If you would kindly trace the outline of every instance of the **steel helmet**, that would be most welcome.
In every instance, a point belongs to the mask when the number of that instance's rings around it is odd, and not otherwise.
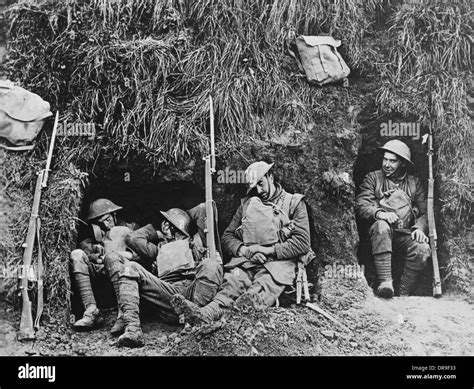
[[[247,193],[256,186],[259,180],[273,167],[274,163],[269,164],[263,161],[258,161],[251,164],[245,171],[245,176],[248,186]]]
[[[411,164],[413,166],[415,165],[414,164],[411,160],[411,153],[409,147],[403,142],[399,140],[391,140],[384,144],[386,145],[378,148],[392,153],[400,157]]]
[[[189,229],[191,222],[191,218],[187,212],[179,208],[172,208],[166,211],[160,211],[164,218],[172,224],[176,228],[182,233],[188,237],[190,237]]]
[[[88,221],[98,218],[106,214],[112,213],[122,209],[122,208],[109,200],[104,198],[100,198],[92,202],[89,207]]]

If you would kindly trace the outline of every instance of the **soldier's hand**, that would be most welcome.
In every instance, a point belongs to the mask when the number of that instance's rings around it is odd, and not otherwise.
[[[394,212],[379,212],[378,215],[377,215],[380,220],[384,220],[391,224],[395,223],[399,218],[397,214]]]
[[[250,259],[251,262],[259,264],[263,264],[265,263],[267,259],[265,255],[261,253],[258,252],[254,254]]]
[[[97,264],[102,264],[103,262],[103,255],[95,253],[89,255],[89,259],[94,263]]]
[[[243,257],[247,257],[247,253],[248,247],[244,245],[241,245],[238,250],[237,252],[237,256]]]
[[[105,254],[105,250],[103,246],[104,245],[99,244],[95,244],[92,246],[94,254],[95,253],[99,253],[97,254],[101,255]]]
[[[411,235],[412,239],[420,243],[427,243],[429,240],[422,230],[418,229],[417,229],[413,231]]]
[[[261,252],[260,247],[262,246],[256,245],[246,246],[245,254],[244,254],[248,259],[252,259],[253,256],[257,253]]]
[[[252,258],[254,254],[259,253],[263,254],[265,256],[274,254],[274,250],[273,246],[252,245],[247,247],[244,255],[249,259],[251,259]]]

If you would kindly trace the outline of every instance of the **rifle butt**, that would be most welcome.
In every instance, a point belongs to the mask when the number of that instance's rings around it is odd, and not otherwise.
[[[19,331],[17,335],[19,341],[28,340],[35,340],[35,332],[33,328],[32,305],[31,301],[26,301],[24,298],[23,303],[21,316],[20,327]]]
[[[442,296],[442,292],[441,283],[436,283],[435,281],[433,284],[433,297],[438,298]]]
[[[434,235],[430,236],[430,242],[432,258],[433,272],[433,296],[435,297],[439,297],[442,295],[441,278],[440,280],[439,266],[436,248],[436,244],[433,236]]]

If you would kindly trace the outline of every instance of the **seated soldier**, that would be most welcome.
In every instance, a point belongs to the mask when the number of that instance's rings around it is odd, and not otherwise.
[[[97,199],[90,204],[89,209],[88,221],[91,225],[94,236],[85,239],[79,243],[79,248],[72,251],[70,257],[70,265],[81,301],[85,310],[82,318],[74,323],[75,330],[88,330],[99,324],[103,321],[98,310],[91,283],[92,280],[109,280],[104,262],[106,253],[112,250],[120,252],[122,255],[131,257],[131,253],[125,253],[125,249],[123,246],[119,251],[114,241],[125,234],[131,232],[135,225],[122,223],[122,227],[116,227],[117,223],[116,212],[123,208],[106,199]]]
[[[139,315],[139,303],[141,298],[156,306],[158,314],[163,321],[170,323],[178,323],[178,318],[173,309],[170,302],[173,295],[180,294],[199,305],[203,306],[213,299],[222,281],[223,268],[219,262],[208,258],[203,259],[205,251],[198,233],[191,239],[190,234],[191,219],[187,212],[178,208],[173,208],[165,212],[161,212],[165,219],[161,225],[161,231],[158,231],[150,224],[132,233],[127,240],[128,245],[146,262],[150,269],[152,263],[156,263],[156,276],[137,262],[125,261],[121,269],[113,274],[119,285],[119,298],[120,308],[123,313],[124,324],[123,333],[118,340],[118,345],[128,347],[139,347],[144,344]]]
[[[382,169],[367,174],[360,187],[356,200],[356,213],[360,220],[368,222],[370,226],[369,233],[371,245],[377,276],[380,283],[376,292],[380,297],[391,298],[394,294],[392,275],[392,252],[397,251],[405,260],[404,269],[400,284],[400,295],[406,296],[412,293],[419,274],[425,266],[430,254],[430,248],[428,244],[426,203],[424,191],[419,179],[406,173],[407,164],[413,165],[410,150],[406,144],[398,140],[391,140],[380,148],[384,151]]]
[[[260,161],[250,165],[245,172],[249,187],[247,197],[243,198],[231,222],[223,234],[222,241],[223,248],[232,258],[225,268],[230,270],[224,277],[224,282],[212,302],[202,308],[180,295],[174,296],[172,302],[176,312],[187,322],[194,324],[216,320],[220,318],[224,312],[224,308],[229,308],[236,299],[259,308],[265,308],[273,305],[287,286],[295,282],[297,261],[310,253],[310,229],[307,208],[302,195],[287,193],[274,179],[274,175],[270,170],[273,165]]]

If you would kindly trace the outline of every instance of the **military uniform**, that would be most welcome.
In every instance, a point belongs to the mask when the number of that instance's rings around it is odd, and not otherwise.
[[[98,235],[93,237],[89,237],[80,242],[77,249],[73,250],[70,255],[70,268],[75,280],[77,289],[83,305],[85,309],[84,317],[76,322],[74,326],[77,329],[90,329],[100,320],[95,298],[93,293],[92,282],[99,283],[110,283],[110,278],[107,265],[116,259],[122,261],[124,260],[118,252],[125,250],[123,237],[137,227],[135,223],[122,223],[121,226],[113,227],[110,231],[106,232],[102,230],[96,225],[94,231]],[[99,199],[91,203],[90,207],[88,220],[92,222],[100,217],[108,214],[112,215],[122,208],[113,203],[107,199]],[[117,298],[118,294],[117,286],[113,285]]]
[[[393,177],[386,176],[379,170],[367,174],[360,186],[356,201],[356,214],[359,219],[369,225],[369,236],[378,278],[381,283],[392,281],[391,266],[392,253],[396,252],[406,260],[400,286],[400,294],[407,295],[411,293],[418,275],[425,266],[430,254],[429,244],[418,242],[412,239],[411,234],[417,228],[427,235],[427,213],[425,193],[419,179],[404,172],[400,172]],[[409,196],[414,213],[411,224],[406,228],[399,228],[395,225],[391,225],[387,221],[378,219],[378,213],[387,211],[381,206],[381,201],[384,197],[384,193],[388,193],[398,188]],[[400,147],[401,141],[389,141],[384,147],[393,143],[392,148],[382,148],[385,150],[394,153],[411,162],[408,146],[404,146],[401,153],[393,147]]]
[[[182,229],[187,235],[180,239],[171,241],[159,236],[155,228],[150,224],[132,233],[126,242],[150,267],[160,257],[160,253],[174,243],[179,251],[169,253],[171,259],[178,263],[179,259],[191,255],[195,263],[195,267],[185,267],[171,271],[160,277],[145,269],[145,267],[136,262],[126,261],[116,274],[119,285],[119,302],[126,324],[125,332],[119,339],[119,346],[137,347],[143,344],[139,315],[139,303],[141,299],[148,301],[157,308],[157,313],[161,320],[170,323],[178,323],[178,317],[171,304],[172,295],[179,294],[201,306],[210,302],[215,295],[222,281],[223,271],[222,265],[213,259],[202,259],[205,251],[197,233],[191,240],[186,228]],[[161,271],[158,266],[156,272]]]
[[[224,309],[230,307],[235,300],[248,304],[260,309],[272,306],[276,301],[287,285],[291,285],[295,282],[297,261],[312,259],[310,243],[310,229],[307,208],[301,194],[288,194],[279,184],[275,184],[272,174],[267,174],[273,165],[262,161],[257,161],[250,165],[245,172],[248,187],[247,196],[243,199],[222,237],[222,247],[232,258],[225,268],[230,272],[226,272],[222,286],[212,301],[204,307],[199,307],[178,295],[173,298],[172,304],[175,309],[187,322],[194,324],[216,320],[222,316]],[[258,196],[254,195],[253,191],[257,192]]]
[[[267,201],[277,205],[282,204],[285,198],[290,198],[289,216],[294,226],[289,238],[274,245],[275,257],[268,257],[267,262],[261,265],[250,262],[246,257],[238,257],[238,250],[244,243],[238,230],[245,215],[245,204],[250,200],[250,196],[243,199],[232,220],[222,236],[222,245],[224,250],[233,257],[225,267],[231,271],[225,274],[225,280],[220,290],[214,299],[223,307],[229,307],[233,301],[245,292],[257,295],[258,300],[266,307],[272,306],[286,287],[293,284],[296,276],[296,264],[299,256],[304,255],[310,250],[310,240],[309,221],[306,207],[301,194],[290,194],[285,191],[277,183],[275,194]]]

